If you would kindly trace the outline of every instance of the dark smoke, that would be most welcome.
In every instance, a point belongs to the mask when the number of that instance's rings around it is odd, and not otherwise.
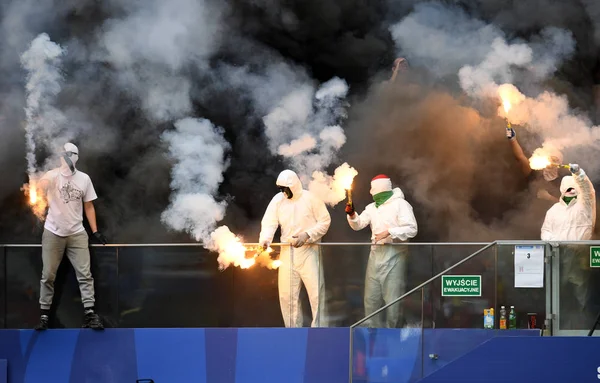
[[[401,47],[395,47],[389,28],[411,12],[417,1],[381,0],[290,0],[175,1],[173,7],[209,5],[215,16],[215,35],[204,36],[192,17],[180,32],[157,31],[150,42],[173,50],[169,60],[153,54],[164,50],[147,49],[130,62],[109,59],[101,36],[114,24],[143,8],[141,23],[153,20],[152,7],[143,1],[0,1],[2,34],[0,63],[1,121],[0,161],[4,176],[0,188],[0,242],[40,242],[41,226],[28,210],[20,188],[26,180],[25,148],[22,128],[25,74],[19,65],[19,56],[38,33],[47,32],[52,40],[66,47],[63,90],[55,103],[71,121],[81,153],[79,167],[90,175],[100,198],[96,203],[100,228],[115,242],[192,241],[188,234],[168,231],[159,218],[169,203],[171,166],[161,134],[172,129],[174,120],[185,115],[206,118],[225,130],[224,137],[230,143],[229,162],[218,195],[230,202],[223,223],[252,242],[257,238],[259,220],[275,190],[274,179],[287,164],[270,154],[261,119],[293,87],[313,79],[321,83],[337,75],[350,83],[350,117],[346,124],[347,143],[339,157],[360,171],[355,181],[357,203],[368,204],[368,182],[373,175],[386,172],[404,189],[417,214],[420,225],[419,240],[478,240],[500,238],[538,238],[543,211],[523,181],[503,135],[503,122],[494,116],[493,109],[475,108],[459,91],[455,77],[438,81],[425,71],[411,80],[403,77],[394,87],[382,88],[379,83],[390,76],[392,63]],[[571,30],[577,43],[576,52],[545,84],[567,95],[573,107],[593,112],[593,85],[599,81],[597,71],[599,45],[598,8],[593,1],[556,2],[552,0],[494,1],[444,1],[462,8],[469,14],[495,26],[511,37],[528,38],[553,25]],[[341,204],[332,210],[333,226],[326,240],[356,240],[365,238],[348,230]],[[166,91],[158,101],[172,104],[168,115],[142,97],[152,85]],[[518,138],[529,152],[541,144],[525,133]],[[128,42],[126,52],[135,54],[137,39],[118,35]],[[47,153],[38,153],[42,161]]]

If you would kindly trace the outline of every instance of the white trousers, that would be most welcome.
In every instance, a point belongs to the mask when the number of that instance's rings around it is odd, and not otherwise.
[[[303,318],[301,302],[299,298],[302,281],[308,293],[312,314],[312,322],[311,327],[327,327],[327,320],[325,312],[325,286],[323,276],[323,271],[319,245],[307,245],[299,248],[287,246],[282,247],[280,256],[281,264],[278,271],[278,286],[281,310],[285,327],[303,327]]]

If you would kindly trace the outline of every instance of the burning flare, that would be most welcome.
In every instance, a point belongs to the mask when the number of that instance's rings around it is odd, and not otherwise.
[[[269,254],[273,251],[270,247],[264,251],[261,246],[247,246],[243,244],[242,239],[231,232],[227,226],[221,226],[211,233],[211,243],[208,248],[219,253],[217,260],[219,264],[219,270],[223,271],[231,265],[236,266],[242,269],[248,269],[257,264],[272,269],[277,269],[281,263],[279,260],[273,260]]]
[[[498,115],[508,119],[508,114],[511,109],[525,100],[525,96],[512,84],[503,84],[498,87],[497,92],[502,102],[503,110],[499,108]]]
[[[44,196],[38,195],[38,191],[37,187],[38,179],[31,177],[28,184],[24,184],[21,190],[24,191],[25,195],[28,199],[28,203],[31,207],[33,212],[40,221],[43,221],[45,214],[47,206],[47,202]]]
[[[531,169],[535,170],[539,170],[544,169],[550,165],[552,164],[549,157],[545,156],[539,156],[533,155],[529,160],[530,165]]]

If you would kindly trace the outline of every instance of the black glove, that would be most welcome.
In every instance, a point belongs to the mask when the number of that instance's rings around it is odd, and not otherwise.
[[[345,211],[349,216],[353,216],[355,214],[355,210],[353,204],[351,203],[347,203],[345,209]]]
[[[103,234],[98,231],[97,230],[94,234],[93,232],[94,237],[101,243],[104,245],[106,245],[108,242],[106,238]]]

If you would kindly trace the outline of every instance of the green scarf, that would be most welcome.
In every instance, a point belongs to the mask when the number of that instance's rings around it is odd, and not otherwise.
[[[373,195],[373,199],[375,203],[377,208],[383,204],[390,198],[392,197],[393,193],[393,191],[384,191]]]
[[[570,197],[564,196],[563,199],[566,204],[569,205],[572,200],[577,198],[576,196],[572,197]]]

